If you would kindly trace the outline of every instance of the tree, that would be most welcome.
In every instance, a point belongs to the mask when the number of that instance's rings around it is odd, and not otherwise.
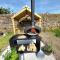
[[[6,8],[0,7],[0,14],[10,14],[11,12],[12,11],[8,8]]]

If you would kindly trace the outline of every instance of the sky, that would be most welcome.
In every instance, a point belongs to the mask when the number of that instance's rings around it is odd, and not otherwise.
[[[35,0],[35,12],[38,13],[56,13],[54,14],[58,13],[56,14],[60,13],[60,0]],[[27,6],[31,7],[31,2],[30,1],[32,0],[0,0],[0,7],[9,8],[15,13],[19,11],[26,5],[29,5]]]

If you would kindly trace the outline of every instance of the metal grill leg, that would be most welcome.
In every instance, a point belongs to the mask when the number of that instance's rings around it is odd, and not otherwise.
[[[19,54],[19,60],[24,60],[24,52],[23,54]]]

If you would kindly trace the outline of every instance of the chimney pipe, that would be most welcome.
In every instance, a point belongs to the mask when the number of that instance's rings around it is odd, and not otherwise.
[[[35,0],[31,0],[31,14],[32,26],[33,28],[35,25],[34,17],[35,7]]]

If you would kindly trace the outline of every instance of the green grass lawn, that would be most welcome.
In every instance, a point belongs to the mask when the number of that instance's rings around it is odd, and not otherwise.
[[[46,29],[42,31],[44,32],[52,32],[54,35],[55,36],[59,38],[60,38],[60,28],[57,28],[53,30],[52,29],[48,30]]]
[[[6,35],[4,36],[0,36],[0,53],[1,51],[1,50],[5,48],[9,43],[9,39],[12,37],[13,33],[6,33]]]

